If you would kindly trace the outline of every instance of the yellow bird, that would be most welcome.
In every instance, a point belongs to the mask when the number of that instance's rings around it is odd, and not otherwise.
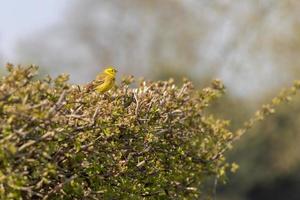
[[[113,87],[115,83],[115,79],[117,71],[114,67],[107,67],[102,73],[98,75],[94,81],[92,83],[88,84],[86,88],[88,92],[92,90],[97,92],[101,94],[105,93]]]

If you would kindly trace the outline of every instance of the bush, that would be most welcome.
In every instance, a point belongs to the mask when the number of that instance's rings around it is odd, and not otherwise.
[[[179,87],[174,84],[172,80],[166,81],[150,82],[142,81],[138,88],[133,89],[128,86],[133,81],[129,78],[124,79],[119,87],[103,95],[92,93],[87,93],[84,87],[67,83],[68,76],[62,75],[53,80],[49,77],[42,79],[36,79],[37,68],[33,66],[25,68],[8,65],[8,74],[0,80],[0,193],[1,199],[160,199],[187,199],[204,198],[203,191],[204,182],[211,177],[224,178],[226,169],[231,166],[225,160],[224,154],[231,146],[233,142],[257,121],[273,111],[273,107],[283,100],[297,89],[298,83],[280,98],[274,99],[271,105],[264,106],[262,110],[241,129],[235,134],[228,130],[229,121],[217,119],[210,114],[204,112],[213,100],[221,95],[224,91],[224,87],[219,80],[213,81],[212,85],[202,90],[196,90],[190,82],[186,81]]]

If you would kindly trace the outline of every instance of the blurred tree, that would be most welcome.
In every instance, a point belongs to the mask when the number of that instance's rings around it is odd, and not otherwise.
[[[287,106],[281,107],[275,115],[269,118],[266,122],[259,125],[252,130],[237,143],[233,151],[229,152],[228,159],[231,161],[236,161],[240,166],[238,172],[230,177],[227,185],[219,188],[218,193],[221,199],[245,199],[246,197],[251,200],[262,199],[265,192],[270,198],[265,199],[286,199],[286,191],[299,195],[299,180],[297,175],[300,167],[299,143],[300,139],[298,121],[299,123],[300,101],[299,97]],[[236,113],[237,121],[243,120],[250,110],[244,109],[246,113],[238,114],[243,107],[248,105],[245,103],[233,104],[229,102],[228,106],[222,108],[225,113]],[[290,182],[289,189],[281,184],[285,182]],[[273,198],[269,196],[273,193]],[[227,111],[223,108],[228,107]]]
[[[121,73],[125,72],[140,76],[150,75],[153,77],[162,73],[174,71],[182,72],[196,80],[201,80],[205,77],[219,76],[224,79],[230,90],[239,95],[246,96],[262,96],[265,91],[271,87],[276,88],[295,75],[285,68],[298,68],[299,41],[297,28],[299,23],[299,15],[297,11],[300,5],[297,1],[263,0],[248,1],[244,0],[237,2],[216,0],[212,1],[200,0],[179,1],[169,0],[163,1],[115,0],[107,1],[103,0],[97,1],[89,0],[85,1],[75,1],[66,12],[66,16],[62,23],[49,28],[21,42],[19,46],[20,63],[26,62],[39,64],[43,66],[51,67],[53,72],[73,71],[72,76],[77,81],[85,81],[93,77],[101,66],[115,65],[120,68]]]
[[[196,65],[197,59],[196,50],[198,41],[201,36],[202,24],[194,21],[195,17],[189,14],[188,10],[178,1],[166,0],[168,1],[144,1],[132,0],[122,1],[118,0],[108,1],[100,1],[79,1],[69,10],[64,24],[57,27],[51,31],[47,31],[41,34],[40,38],[48,38],[37,45],[40,47],[30,45],[37,39],[25,41],[20,46],[20,54],[23,58],[38,59],[41,65],[48,66],[52,66],[56,62],[58,66],[68,65],[72,68],[76,67],[83,69],[84,67],[91,66],[90,70],[86,70],[86,74],[77,75],[77,80],[84,80],[88,74],[94,77],[94,73],[99,71],[99,66],[115,65],[136,75],[145,75],[146,70],[149,74],[153,74],[153,65],[160,71],[162,66],[172,66],[174,70],[183,66],[192,67]],[[42,53],[40,49],[46,49]],[[60,48],[61,54],[57,54]],[[21,50],[26,48],[26,52]]]

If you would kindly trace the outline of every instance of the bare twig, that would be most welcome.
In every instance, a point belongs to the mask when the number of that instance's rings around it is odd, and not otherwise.
[[[55,193],[62,189],[64,186],[66,184],[70,182],[79,176],[75,175],[77,174],[74,175],[67,179],[63,182],[59,184],[50,191],[48,192],[46,196],[44,196],[43,200],[45,200],[49,199],[50,196]]]
[[[92,124],[95,124],[96,118],[99,112],[99,107],[97,107],[92,117]]]
[[[139,101],[137,97],[136,92],[133,92],[136,104],[135,113],[136,116],[138,116],[139,102]]]
[[[36,143],[38,142],[35,140],[29,140],[29,141],[21,146],[18,150],[18,152],[20,152],[25,149],[29,147],[30,146],[31,146]]]
[[[18,150],[18,152],[20,152],[29,147],[35,144],[40,141],[44,140],[49,137],[54,135],[54,132],[47,132],[47,133],[40,137],[39,139],[35,140],[30,140],[26,143],[21,146]]]
[[[83,145],[80,150],[84,150],[88,148],[89,147],[93,146],[95,143],[97,141],[104,136],[98,136],[97,138],[90,143],[86,145]]]
[[[52,107],[49,112],[51,114],[56,111],[61,107],[66,95],[66,90],[63,90],[63,91],[60,96],[58,100]]]
[[[177,96],[177,98],[181,97],[181,96],[185,90],[186,89],[186,85],[183,85],[180,91]]]

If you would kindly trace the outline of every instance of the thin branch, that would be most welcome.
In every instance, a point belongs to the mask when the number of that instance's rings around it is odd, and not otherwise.
[[[136,104],[135,113],[136,116],[138,116],[139,102],[139,101],[135,92],[133,92]]]
[[[63,90],[63,91],[60,96],[58,100],[53,106],[50,110],[49,113],[50,114],[51,114],[56,111],[59,110],[60,106],[61,107],[66,95],[66,90]]]
[[[62,189],[64,186],[65,185],[73,180],[79,176],[75,174],[76,175],[74,175],[67,179],[63,182],[57,185],[55,188],[48,192],[46,196],[44,196],[43,200],[45,200],[49,199],[50,196],[55,193]]]

